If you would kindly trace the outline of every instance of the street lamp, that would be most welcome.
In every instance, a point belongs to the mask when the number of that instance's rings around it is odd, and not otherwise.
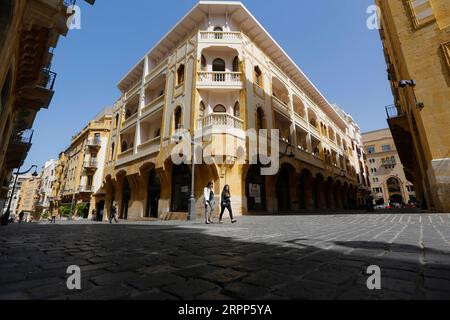
[[[39,168],[35,165],[33,165],[30,169],[24,172],[20,172],[20,167],[15,174],[15,178],[8,205],[7,209],[3,216],[2,215],[1,224],[3,226],[7,226],[9,222],[10,216],[10,211],[12,202],[14,195],[15,190],[19,175],[24,175],[35,169],[34,173],[32,174],[33,178],[38,176],[37,169]]]

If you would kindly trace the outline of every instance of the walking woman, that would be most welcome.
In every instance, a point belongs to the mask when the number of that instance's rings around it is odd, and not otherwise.
[[[205,186],[204,193],[205,214],[205,223],[208,224],[212,224],[212,222],[211,218],[214,212],[215,203],[214,196],[213,188],[214,184],[210,181],[206,187]],[[209,215],[208,213],[209,210]]]
[[[229,213],[232,224],[237,222],[233,217],[233,215],[231,205],[231,196],[230,187],[229,185],[225,185],[221,195],[221,210],[219,222],[221,225],[223,222],[222,218],[226,208],[227,209]]]

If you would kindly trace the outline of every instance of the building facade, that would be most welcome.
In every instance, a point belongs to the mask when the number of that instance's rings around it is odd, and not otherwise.
[[[415,1],[411,0],[395,1],[386,1],[376,0],[381,10],[381,28],[380,32],[388,69],[388,74],[394,98],[394,105],[387,108],[388,121],[405,173],[407,180],[414,183],[418,200],[423,207],[442,212],[450,212],[450,200],[448,196],[450,192],[450,132],[449,128],[450,118],[450,2],[446,0],[433,0]]]
[[[403,167],[395,146],[395,142],[389,129],[382,129],[363,134],[363,142],[366,150],[367,158],[366,162],[369,170],[373,197],[377,205],[393,203],[399,203],[397,204],[416,202],[414,189],[414,185],[406,179]]]
[[[119,217],[123,219],[157,218],[161,219],[186,218],[192,192],[195,199],[197,216],[202,216],[204,210],[202,190],[209,181],[215,182],[215,193],[218,204],[222,188],[227,184],[231,186],[233,211],[237,214],[246,214],[268,212],[296,212],[303,210],[350,209],[363,205],[368,179],[363,163],[364,155],[360,130],[351,117],[328,102],[325,98],[245,7],[239,2],[216,2],[201,1],[149,52],[135,66],[118,84],[122,96],[115,105],[103,185],[106,219],[113,203],[117,204]],[[268,163],[252,154],[248,137],[263,130],[279,129],[279,137],[271,133],[267,144],[273,149],[273,141],[279,143],[279,150],[270,155],[279,160],[279,170],[273,175],[261,176],[261,169]],[[179,150],[186,140],[188,145],[195,141],[195,153],[189,147]],[[174,161],[173,154],[185,159],[184,164]],[[257,147],[264,146],[263,140],[255,137]]]
[[[104,172],[104,165],[107,153],[107,146],[109,139],[109,135],[111,124],[111,108],[105,108],[102,112],[95,117],[83,130],[73,137],[70,145],[65,151],[60,154],[58,162],[55,169],[55,179],[53,185],[53,192],[51,210],[58,210],[62,206],[70,207],[73,213],[83,218],[87,218],[97,206],[102,204],[96,203],[94,195],[99,191],[102,185],[102,180]]]
[[[41,184],[39,190],[38,210],[43,214],[48,214],[50,207],[50,200],[52,199],[52,195],[56,169],[57,161],[52,159],[46,162],[42,169],[41,175],[40,176],[41,180]]]
[[[38,211],[39,193],[41,181],[40,177],[31,177],[23,182],[20,191],[18,199],[18,203],[16,211],[17,215],[24,211],[24,221],[36,220],[40,219],[40,214]]]
[[[15,189],[13,195],[12,191],[14,183],[14,178],[11,180],[7,196],[8,202],[5,203],[3,207],[2,213],[4,214],[8,207],[8,203],[10,199],[11,201],[10,215],[14,220],[18,215],[17,209],[20,191],[22,187],[23,182],[31,178],[33,176],[29,175],[22,175],[18,177]]]
[[[43,108],[48,108],[53,96],[56,73],[51,71],[51,63],[53,56],[53,50],[56,46],[61,35],[65,36],[68,31],[68,6],[74,4],[76,0],[1,0],[0,5],[0,156],[0,205],[1,207],[7,200],[7,192],[12,170],[20,168],[30,149],[33,135],[32,127],[37,113]],[[95,1],[87,1],[91,4]]]

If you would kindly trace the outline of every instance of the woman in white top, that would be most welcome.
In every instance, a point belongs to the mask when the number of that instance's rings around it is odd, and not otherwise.
[[[205,215],[205,223],[207,224],[212,224],[211,217],[214,212],[214,208],[215,202],[214,197],[213,186],[214,186],[213,182],[209,182],[207,186],[205,187],[204,191],[204,195]],[[209,210],[209,215],[208,213]]]

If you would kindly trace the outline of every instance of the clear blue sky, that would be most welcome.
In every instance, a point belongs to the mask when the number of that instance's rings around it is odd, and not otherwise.
[[[53,61],[53,70],[58,73],[53,100],[48,110],[41,110],[36,119],[33,145],[24,167],[34,164],[42,166],[46,160],[58,157],[59,152],[67,147],[72,136],[85,126],[104,106],[112,105],[121,94],[115,85],[173,25],[187,13],[197,1],[193,0],[169,0],[159,1],[137,0],[100,0],[92,7],[79,0],[82,11],[82,30],[70,30],[67,38],[61,37]],[[392,103],[380,38],[377,30],[368,30],[366,26],[366,9],[374,0],[317,0],[313,1],[299,0],[244,0],[243,2],[313,82],[331,103],[335,102],[354,117],[364,132],[387,127],[384,106]]]

